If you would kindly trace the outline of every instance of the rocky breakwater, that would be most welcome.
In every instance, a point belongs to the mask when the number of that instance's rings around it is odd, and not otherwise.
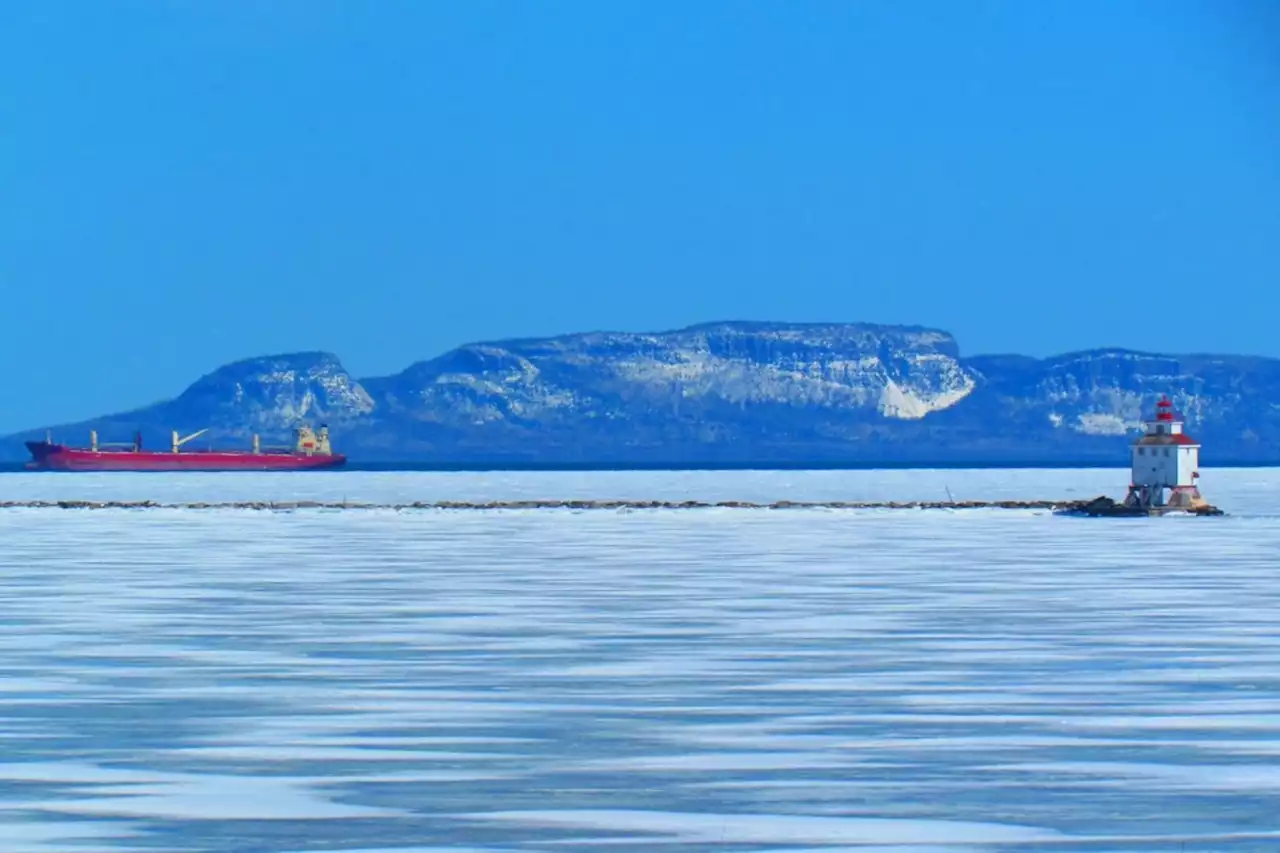
[[[259,501],[189,502],[56,500],[52,501],[0,501],[0,509],[127,510],[239,510],[284,512],[306,510],[476,511],[481,510],[684,510],[707,509],[780,510],[969,510],[990,509],[1035,510],[1082,516],[1144,516],[1158,513],[1126,506],[1104,496],[1090,500],[904,501],[797,501],[753,502],[748,501],[566,500],[454,501],[395,503],[312,501]],[[1197,515],[1222,515],[1216,507],[1206,506],[1190,510],[1178,510]]]

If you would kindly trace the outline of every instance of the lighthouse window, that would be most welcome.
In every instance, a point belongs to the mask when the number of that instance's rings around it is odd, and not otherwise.
[[[1166,458],[1167,457],[1171,454],[1168,448],[1164,448],[1163,454]]]
[[[1145,448],[1138,447],[1138,454],[1141,455],[1145,455]]]

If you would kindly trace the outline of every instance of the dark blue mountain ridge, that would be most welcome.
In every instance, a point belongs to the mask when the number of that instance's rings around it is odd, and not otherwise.
[[[358,462],[601,464],[940,463],[1009,462],[1125,464],[1126,448],[1161,394],[1168,394],[1188,418],[1188,429],[1205,443],[1205,461],[1280,461],[1280,359],[1210,354],[1169,355],[1113,348],[1069,353],[1042,359],[1018,355],[963,356],[950,333],[925,327],[848,323],[712,322],[658,333],[595,332],[467,344],[392,375],[355,380],[332,353],[306,352],[240,360],[203,376],[172,401],[51,429],[57,439],[81,445],[95,428],[105,440],[125,440],[139,429],[152,447],[167,444],[169,431],[210,430],[199,446],[247,446],[254,432],[267,441],[283,441],[297,423],[329,423],[336,447]],[[44,426],[0,441],[0,456],[17,461],[25,456],[21,440],[45,435]]]

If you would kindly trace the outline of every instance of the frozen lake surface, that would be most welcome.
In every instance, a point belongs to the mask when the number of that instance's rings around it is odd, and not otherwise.
[[[1204,470],[1204,490],[1228,517],[1087,521],[1028,511],[347,511],[9,510],[0,513],[0,851],[137,851],[459,853],[466,851],[769,851],[773,853],[971,853],[975,851],[1275,851],[1280,842],[1280,470]],[[508,499],[885,500],[1120,496],[1125,471],[947,471],[453,474],[0,475],[0,499],[495,501]]]

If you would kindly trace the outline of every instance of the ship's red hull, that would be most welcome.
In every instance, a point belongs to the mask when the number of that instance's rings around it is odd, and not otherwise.
[[[78,471],[262,471],[313,470],[342,466],[346,461],[344,455],[308,455],[297,453],[259,453],[231,451],[197,451],[176,453],[148,451],[79,449],[45,442],[28,442],[27,446],[34,458],[26,467],[37,470]]]

